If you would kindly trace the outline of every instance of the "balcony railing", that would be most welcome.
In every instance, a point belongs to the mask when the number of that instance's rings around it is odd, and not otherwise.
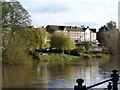
[[[79,84],[76,86],[74,86],[74,90],[89,90],[87,89],[92,90],[94,90],[92,88],[100,85],[105,83],[109,82],[106,88],[102,89],[105,90],[118,90],[118,84],[120,84],[119,79],[120,75],[119,77],[119,74],[116,73],[119,71],[116,70],[111,71],[114,73],[112,75],[111,73],[111,78],[106,80],[93,85],[86,87],[86,85],[83,85],[84,80],[82,79],[78,79],[75,81]]]

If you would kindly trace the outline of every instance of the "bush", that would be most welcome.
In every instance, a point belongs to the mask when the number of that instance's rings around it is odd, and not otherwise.
[[[29,55],[31,55],[33,60],[38,60],[36,61],[40,60],[39,54],[37,52],[31,51],[30,50]]]
[[[69,50],[64,50],[64,54],[66,54],[70,55],[71,51]]]
[[[81,45],[77,48],[75,49],[79,52],[83,52],[82,53],[86,51],[86,50],[85,46]]]
[[[36,52],[48,53],[50,51],[46,49],[35,49],[35,53]]]
[[[110,52],[108,51],[101,51],[102,54],[110,54]]]
[[[62,53],[64,51],[60,49],[50,49],[49,52],[52,53]]]
[[[79,52],[76,50],[73,50],[69,53],[71,54],[69,55],[80,56]]]
[[[90,59],[92,57],[90,55],[86,54],[85,55],[84,53],[83,58]]]
[[[86,50],[87,50],[92,47],[92,42],[88,41],[85,41],[81,43],[83,44],[81,45],[85,46]]]
[[[91,51],[92,54],[110,54],[110,52],[108,51]]]

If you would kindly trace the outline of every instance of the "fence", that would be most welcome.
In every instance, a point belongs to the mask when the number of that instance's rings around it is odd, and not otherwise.
[[[118,84],[120,84],[120,83],[118,83],[120,75],[119,77],[119,74],[116,73],[119,71],[116,70],[111,71],[114,73],[112,75],[111,73],[111,78],[107,80],[103,81],[93,85],[86,87],[86,85],[83,86],[83,84],[84,80],[82,79],[78,79],[75,81],[79,84],[76,86],[74,86],[74,90],[87,90],[99,85],[103,84],[107,82],[109,82],[109,85],[108,83],[107,88],[102,89],[105,90],[118,90]]]

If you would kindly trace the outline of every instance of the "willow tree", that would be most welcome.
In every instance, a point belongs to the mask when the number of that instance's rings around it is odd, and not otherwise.
[[[65,35],[64,33],[57,32],[53,34],[51,38],[51,47],[58,49],[67,50],[71,50],[75,48],[75,44],[71,39],[69,35]]]
[[[46,44],[48,44],[46,42],[48,34],[45,29],[40,27],[41,28],[27,28],[25,29],[27,33],[25,34],[27,34],[26,39],[27,37],[27,41],[25,42],[29,43],[27,45],[29,49],[31,49],[40,48],[38,49],[46,48]]]
[[[36,34],[38,38],[37,37],[38,41],[38,48],[46,48],[46,42],[48,34],[44,28],[38,28],[36,32]]]

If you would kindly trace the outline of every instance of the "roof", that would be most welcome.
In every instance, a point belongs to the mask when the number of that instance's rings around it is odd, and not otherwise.
[[[60,31],[65,29],[65,27],[66,27],[68,31],[75,31],[86,32],[84,31],[88,28],[84,28],[75,26],[64,26],[52,25],[47,25],[50,26],[53,30],[58,31]],[[92,32],[96,32],[96,29],[89,28],[91,29],[88,29],[92,31]]]
[[[89,28],[90,31],[96,33],[96,29],[94,28]],[[87,28],[81,28],[85,31],[86,31]]]
[[[65,26],[61,26],[53,25],[47,25],[50,26],[53,30],[57,31],[62,30],[64,30]]]
[[[95,33],[96,33],[96,29],[92,28],[90,29],[88,30],[90,30]]]
[[[87,28],[82,28],[84,32]]]
[[[47,25],[50,26],[53,30],[58,31],[66,29],[64,28],[66,27],[68,31],[83,31],[81,27],[74,26],[76,27],[70,26],[63,26],[51,25]]]

